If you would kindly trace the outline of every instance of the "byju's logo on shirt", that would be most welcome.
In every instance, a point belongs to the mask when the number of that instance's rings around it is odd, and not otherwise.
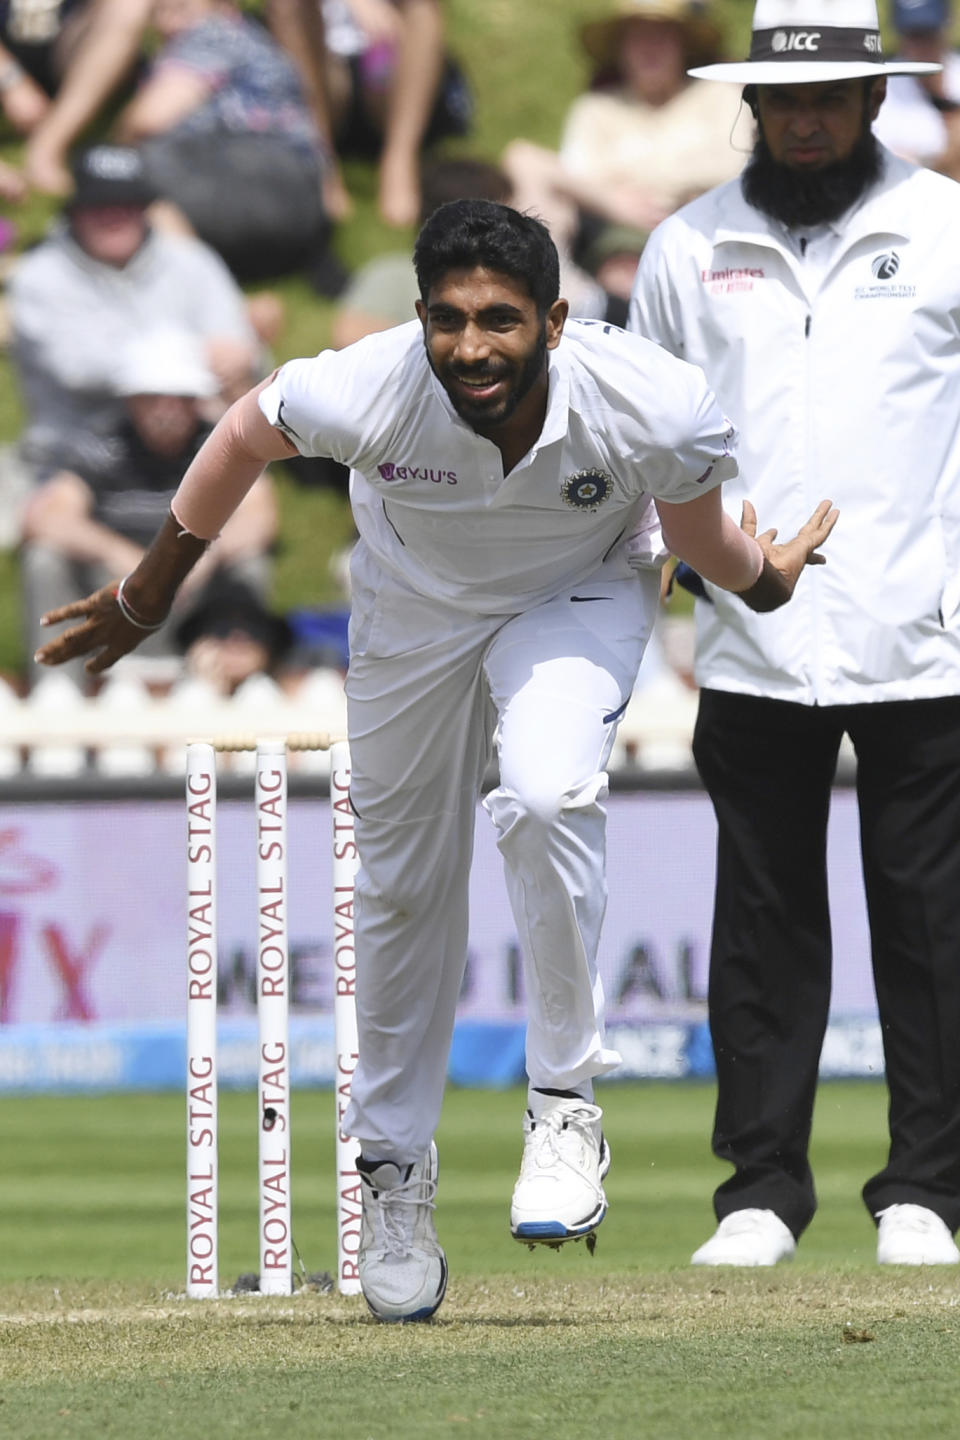
[[[459,481],[455,471],[414,465],[398,464],[390,461],[377,465],[378,474],[386,482],[392,482],[410,480],[426,480],[436,484],[456,485]]]
[[[562,482],[561,494],[565,503],[572,507],[592,512],[597,510],[610,496],[612,489],[611,476],[606,472],[594,469],[588,469],[573,473]]]
[[[916,294],[916,286],[899,282],[893,283],[900,270],[901,258],[895,250],[880,252],[870,262],[871,273],[877,283],[856,286],[853,297],[858,300],[883,299],[912,299]]]

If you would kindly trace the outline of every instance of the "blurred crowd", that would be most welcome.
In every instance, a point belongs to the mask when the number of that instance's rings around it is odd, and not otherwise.
[[[687,70],[727,56],[720,17],[699,0],[611,0],[609,11],[576,31],[588,83],[570,101],[553,150],[518,135],[498,157],[468,153],[475,108],[470,73],[483,57],[450,52],[442,0],[0,0],[0,134],[20,139],[20,164],[0,163],[3,334],[19,381],[24,432],[0,457],[0,543],[19,552],[26,654],[37,648],[42,613],[132,569],[188,463],[229,402],[270,371],[285,312],[269,282],[298,273],[335,304],[333,343],[338,347],[411,318],[416,291],[409,241],[412,228],[446,200],[480,195],[531,210],[547,220],[561,253],[563,289],[574,315],[623,324],[635,269],[650,229],[688,200],[739,173],[753,146],[753,120],[736,87],[688,77]],[[259,674],[290,688],[318,667],[342,671],[346,661],[344,636],[271,613],[271,562],[278,522],[272,477],[266,472],[182,593],[169,624],[125,664],[149,668],[156,684],[204,686],[224,696]],[[902,155],[960,178],[960,57],[952,51],[949,0],[894,0],[889,16],[901,55],[943,61],[942,74],[892,78],[876,129],[884,143]],[[353,209],[341,162],[358,156],[375,169],[378,216],[397,231],[397,248],[353,269],[336,249],[337,229]],[[31,192],[59,196],[59,214],[41,242],[22,254],[16,243],[16,209]],[[306,460],[290,466],[297,482],[345,484],[336,467]],[[67,677],[80,694],[90,683],[78,669]],[[46,683],[31,665],[23,687]],[[655,652],[644,675],[658,675]]]

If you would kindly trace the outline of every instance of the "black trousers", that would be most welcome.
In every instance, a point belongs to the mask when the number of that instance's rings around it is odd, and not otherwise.
[[[862,1188],[871,1215],[894,1203],[916,1203],[935,1211],[953,1232],[960,1226],[960,697],[819,708],[704,689],[693,742],[696,762],[720,826],[708,1007],[717,1067],[718,1092],[713,1151],[736,1168],[713,1197],[717,1219],[745,1207],[770,1208],[799,1236],[817,1205],[808,1149],[819,1059],[830,1002],[831,950],[826,868],[826,827],[840,741],[847,732],[858,756],[857,795],[874,980],[882,1029],[889,1100],[890,1149],[886,1166]]]

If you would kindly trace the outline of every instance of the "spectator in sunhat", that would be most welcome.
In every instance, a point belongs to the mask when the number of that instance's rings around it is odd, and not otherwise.
[[[714,1194],[718,1230],[693,1256],[694,1264],[769,1265],[790,1257],[817,1208],[808,1150],[819,1062],[832,990],[826,851],[827,819],[839,745],[849,735],[858,758],[857,792],[873,966],[889,1090],[889,1154],[863,1190],[882,1264],[956,1264],[960,1200],[960,582],[960,271],[956,259],[960,187],[891,154],[871,133],[891,75],[936,75],[936,62],[884,58],[874,0],[757,0],[749,61],[699,67],[694,74],[739,86],[758,121],[758,141],[742,178],[710,191],[655,229],[641,260],[631,306],[631,327],[701,368],[744,438],[740,475],[723,496],[737,514],[746,499],[787,526],[815,493],[829,495],[840,512],[827,565],[814,571],[797,604],[774,616],[753,616],[707,584],[697,602],[696,678],[701,688],[694,756],[716,812],[720,832],[708,1006],[719,1082],[712,1148],[734,1168]]]
[[[575,315],[593,315],[583,281],[583,270],[597,278],[596,253],[608,248],[607,232],[616,226],[621,242],[631,230],[630,249],[638,257],[648,230],[688,199],[739,173],[753,141],[751,116],[727,87],[688,78],[688,67],[719,58],[724,52],[723,28],[712,6],[689,0],[613,0],[608,13],[580,27],[579,42],[593,70],[592,84],[568,109],[556,152],[521,137],[509,143],[503,158],[518,209],[532,211],[546,220],[562,254],[576,261],[563,276],[563,288]]]

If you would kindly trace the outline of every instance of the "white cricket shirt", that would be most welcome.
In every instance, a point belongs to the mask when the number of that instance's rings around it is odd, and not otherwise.
[[[656,563],[661,548],[652,497],[682,504],[736,474],[735,433],[698,370],[642,339],[599,321],[568,321],[558,348],[549,352],[548,408],[542,433],[529,453],[505,477],[499,449],[461,420],[426,360],[421,323],[414,321],[339,350],[287,363],[260,396],[261,411],[306,455],[326,455],[350,467],[352,504],[360,536],[382,567],[422,594],[482,614],[512,614],[552,597],[559,589],[584,579],[605,561],[626,576],[630,565]]]
[[[823,498],[836,504],[840,517],[823,551],[827,564],[806,570],[789,605],[757,616],[735,597],[708,586],[714,604],[698,603],[696,677],[701,686],[810,704],[845,704],[938,697],[960,692],[960,185],[885,153],[883,176],[850,213],[816,233],[805,250],[745,200],[738,181],[709,192],[669,218],[654,232],[640,262],[631,309],[631,326],[701,368],[742,433],[739,477],[723,498],[735,517],[745,495],[754,501],[761,529],[777,526],[782,537],[793,535]]]

